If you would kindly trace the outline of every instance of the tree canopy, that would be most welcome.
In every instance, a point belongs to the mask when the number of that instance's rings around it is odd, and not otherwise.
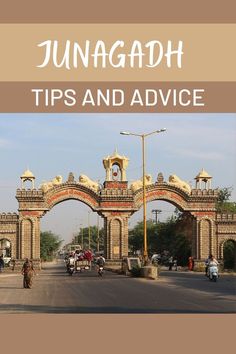
[[[233,189],[233,187],[225,187],[219,190],[219,192],[218,199],[216,207],[217,208],[217,212],[222,213],[236,213],[236,203],[234,202],[230,202],[229,200],[231,196]]]
[[[56,253],[59,249],[63,241],[63,240],[60,239],[58,235],[55,234],[50,231],[45,231],[40,233],[40,249],[41,259],[45,261],[49,261],[53,259],[54,258]]]
[[[188,257],[191,255],[191,240],[179,231],[179,224],[177,228],[177,224],[180,221],[174,217],[173,217],[164,222],[159,222],[156,224],[151,221],[152,220],[147,221],[147,228],[148,250],[148,254],[151,255],[158,252],[159,254],[168,253],[178,259],[178,264],[183,265],[187,264]],[[143,222],[138,222],[129,232],[129,245],[132,252],[143,249]]]
[[[99,229],[99,235],[98,234],[98,227],[94,225],[89,227],[81,228],[76,234],[74,237],[72,242],[73,242],[82,246],[83,243],[83,248],[88,248],[89,246],[89,234],[90,236],[90,248],[94,250],[97,250],[98,246],[98,240],[99,242],[99,248],[100,250],[104,248],[104,229],[102,228]],[[98,235],[99,236],[99,240],[98,237]]]

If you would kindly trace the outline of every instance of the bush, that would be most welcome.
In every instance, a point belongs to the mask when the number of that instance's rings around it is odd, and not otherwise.
[[[134,277],[140,277],[141,275],[141,268],[139,267],[132,267],[130,271],[131,275]]]

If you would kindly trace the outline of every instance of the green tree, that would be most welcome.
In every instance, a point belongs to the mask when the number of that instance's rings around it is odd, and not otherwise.
[[[225,242],[223,252],[224,264],[224,268],[228,269],[232,269],[235,268],[235,242],[232,240],[227,240],[229,241]]]
[[[41,232],[40,237],[40,249],[41,259],[45,261],[50,261],[54,258],[56,253],[59,249],[63,241],[63,240],[60,239],[58,235],[55,234],[50,231],[44,231],[46,232]]]
[[[143,249],[143,224],[142,222],[138,222],[135,226],[134,228],[129,231],[129,245],[132,252]]]
[[[171,246],[172,250],[171,254],[175,257],[176,257],[178,261],[178,265],[184,266],[185,265],[188,263],[188,259],[191,254],[191,245],[190,241],[185,235],[181,234],[177,234],[174,238]]]
[[[229,199],[232,193],[233,188],[231,187],[225,187],[219,190],[218,199],[218,203],[223,203],[229,201]]]
[[[150,255],[156,252],[161,253],[168,250],[170,254],[177,257],[179,265],[183,265],[187,264],[188,258],[191,253],[191,243],[189,239],[184,235],[179,232],[176,227],[178,220],[173,216],[165,222],[159,222],[156,224],[151,221],[147,221],[147,228],[148,250],[148,254]],[[132,251],[143,250],[143,222],[138,222],[129,232],[129,246]]]
[[[221,189],[220,188],[216,206],[217,212],[222,213],[236,213],[236,203],[234,202],[230,202],[229,200],[231,196],[233,189],[232,187],[226,187]]]
[[[83,244],[84,248],[88,248],[89,246],[89,231],[90,233],[90,248],[95,251],[97,250],[98,240],[98,230],[97,226],[90,226],[90,228],[86,227],[85,228],[81,228],[75,237],[76,243],[82,245],[82,238],[83,240]],[[101,228],[99,230],[99,249],[102,250],[104,249],[104,230],[105,229]]]

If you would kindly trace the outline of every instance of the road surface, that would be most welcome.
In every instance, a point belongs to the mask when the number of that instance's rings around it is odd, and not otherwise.
[[[201,273],[166,271],[162,271],[159,280],[151,280],[140,278],[133,278],[106,271],[102,278],[98,277],[95,270],[69,276],[65,271],[65,266],[61,260],[57,263],[47,264],[39,274],[35,276],[32,289],[22,289],[22,275],[18,273],[8,274],[0,274],[0,313],[108,313],[167,313],[171,314],[186,313],[236,313],[236,275],[222,275],[217,283],[211,282]]]

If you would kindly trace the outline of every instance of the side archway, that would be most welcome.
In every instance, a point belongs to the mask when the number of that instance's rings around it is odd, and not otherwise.
[[[158,200],[166,201],[178,208],[181,211],[191,216],[192,220],[192,256],[197,259],[204,260],[210,253],[214,253],[217,256],[216,225],[215,226],[216,211],[215,207],[216,195],[212,190],[196,190],[186,191],[175,185],[171,185],[165,182],[160,183],[156,183],[148,186],[146,190],[146,196],[147,202]],[[134,204],[137,209],[141,209],[143,202],[142,187],[134,193]]]
[[[227,269],[232,269],[236,270],[236,240],[230,237],[227,238],[221,242],[219,251],[220,253],[220,259],[222,259],[224,263],[224,268]]]
[[[75,184],[69,185],[67,182],[51,189],[44,194],[44,201],[45,211],[50,210],[56,205],[64,201],[73,199],[84,203],[90,207],[94,211],[98,210],[99,204],[99,194],[87,187],[83,186],[79,184]]]
[[[157,200],[162,200],[170,203],[177,207],[179,210],[184,211],[188,211],[192,209],[190,208],[189,207],[189,194],[188,194],[180,188],[173,186],[169,185],[166,183],[161,185],[155,184],[149,185],[146,190],[146,198],[147,202],[149,202]],[[134,194],[134,204],[137,209],[141,208],[143,204],[143,193],[142,188],[139,188]]]

